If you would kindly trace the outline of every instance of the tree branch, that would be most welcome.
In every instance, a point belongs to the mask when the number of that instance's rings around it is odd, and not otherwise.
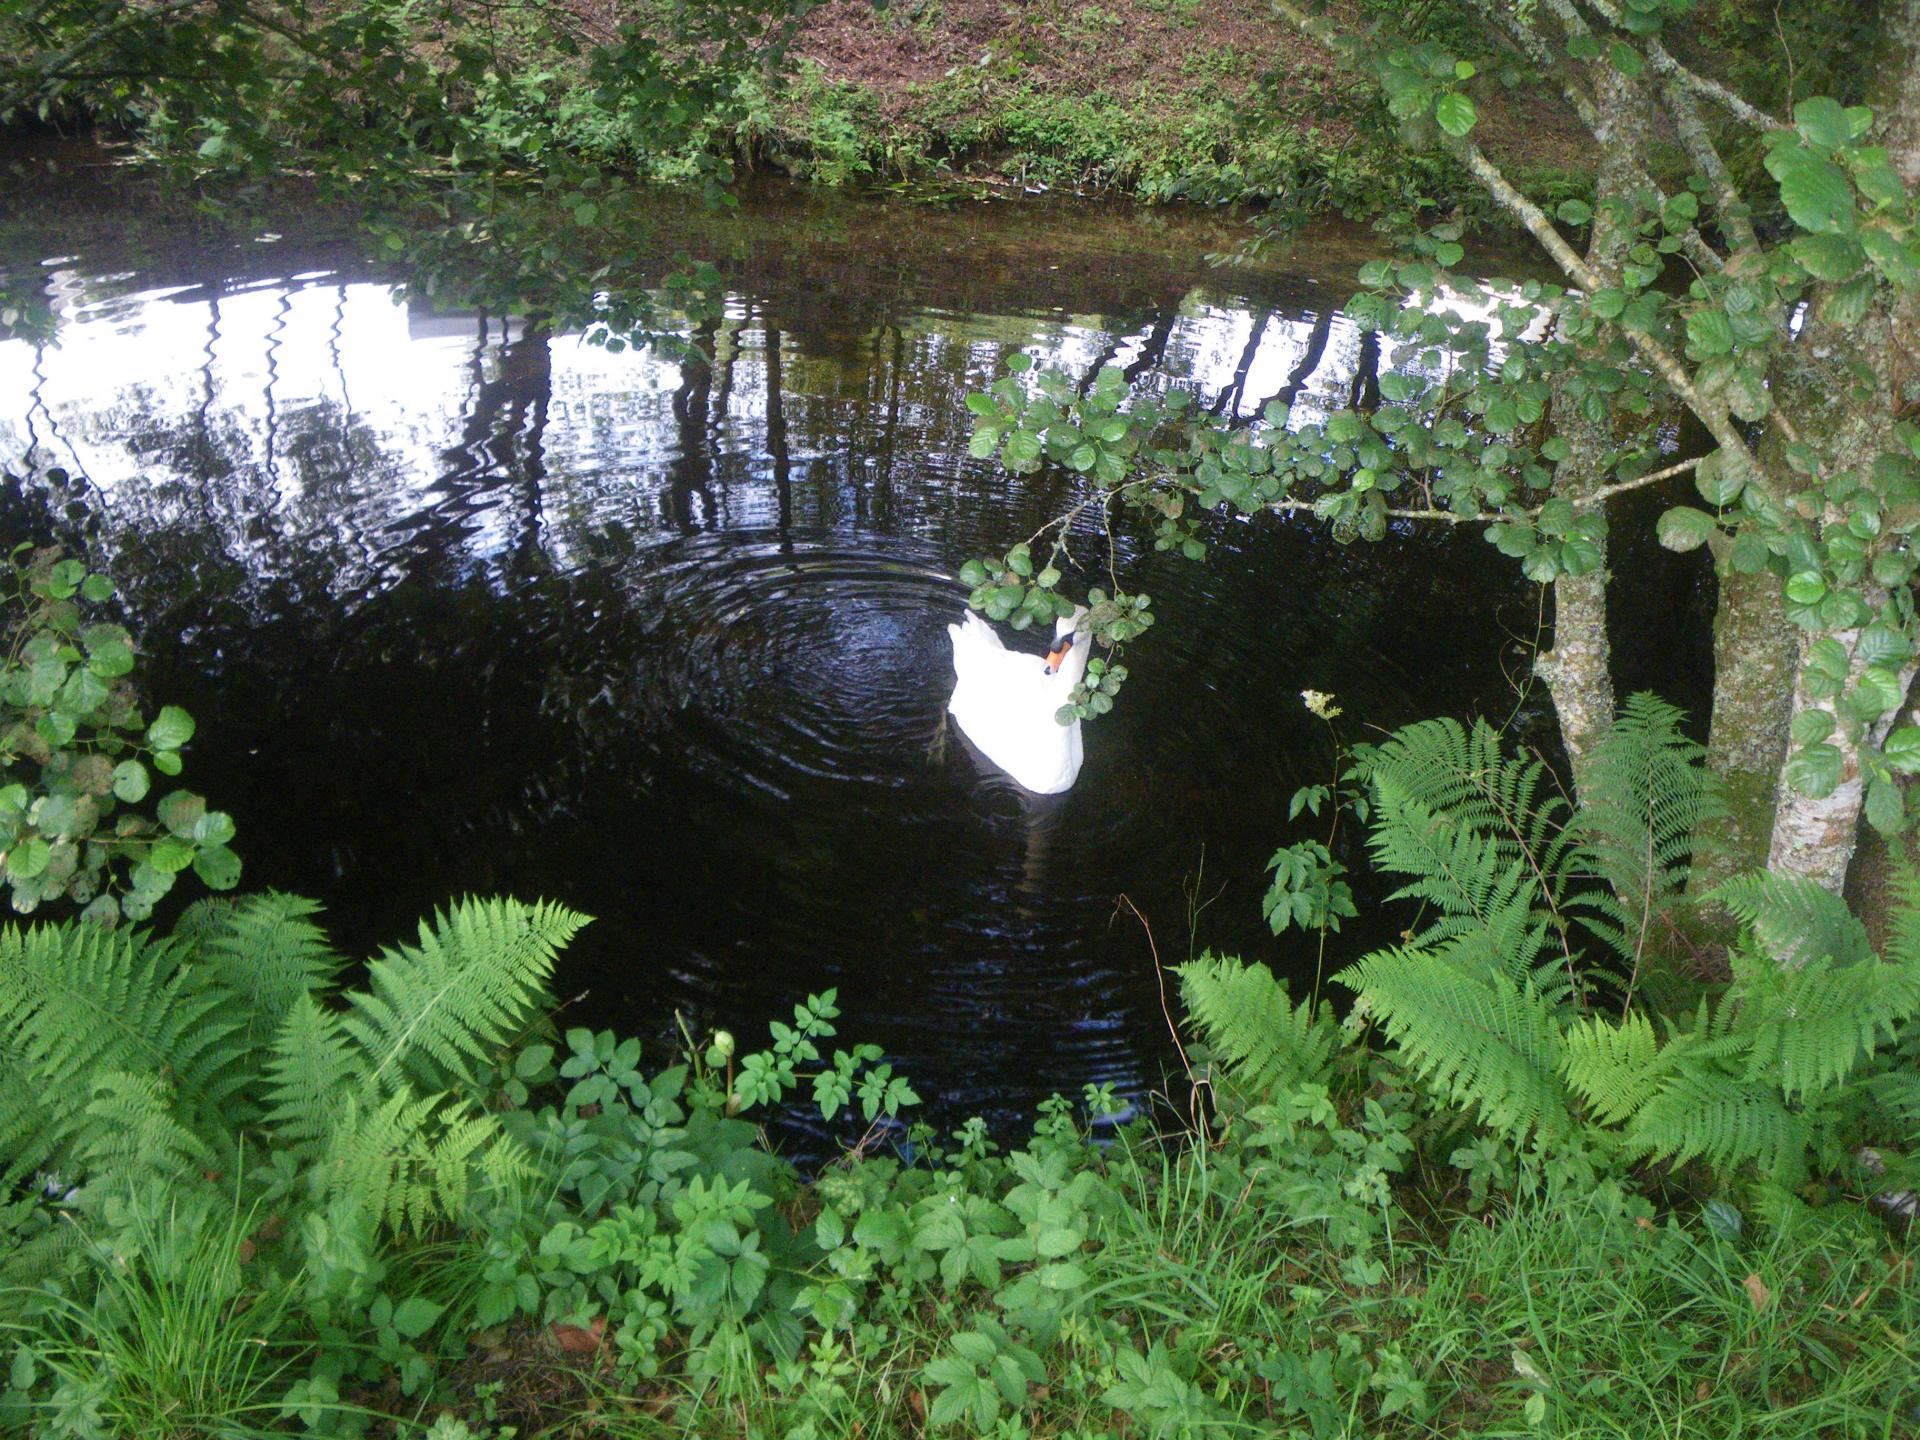
[[[1544,506],[1535,506],[1519,512],[1502,511],[1465,513],[1436,508],[1390,508],[1385,511],[1387,518],[1434,521],[1452,524],[1508,522],[1521,517],[1537,517]],[[1635,478],[1601,487],[1579,501],[1580,509],[1597,507],[1614,496],[1647,487],[1692,471],[1699,465],[1701,457],[1696,457]],[[1271,501],[1267,508],[1277,512],[1316,512],[1316,502],[1291,499]]]
[[[1606,287],[1606,280],[1579,256],[1538,205],[1519,191],[1473,141],[1442,132],[1444,148],[1465,166],[1491,198],[1521,223],[1574,284],[1589,295]],[[1701,419],[1720,446],[1743,465],[1751,481],[1778,499],[1778,489],[1723,405],[1711,402],[1699,391],[1681,360],[1653,336],[1622,327],[1623,337],[1691,411]],[[1274,11],[1318,42],[1334,49],[1340,37],[1328,20],[1304,13],[1292,0],[1273,0]]]
[[[1645,53],[1649,66],[1664,79],[1668,79],[1721,106],[1742,123],[1762,131],[1785,129],[1785,123],[1750,103],[1720,82],[1699,74],[1678,61],[1661,43],[1656,35],[1644,40]],[[1596,10],[1615,26],[1621,25],[1622,14],[1612,0],[1590,0]]]
[[[1663,93],[1683,147],[1714,190],[1716,212],[1722,232],[1738,253],[1757,250],[1758,240],[1742,199],[1734,186],[1726,166],[1712,140],[1692,93],[1670,76],[1663,85]]]

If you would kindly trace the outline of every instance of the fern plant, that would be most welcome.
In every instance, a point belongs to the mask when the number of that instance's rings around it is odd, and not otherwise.
[[[1724,811],[1697,746],[1684,736],[1681,712],[1650,694],[1631,697],[1595,754],[1578,813],[1553,788],[1540,760],[1507,754],[1492,727],[1431,720],[1396,732],[1355,764],[1370,799],[1370,848],[1376,868],[1403,881],[1392,897],[1421,905],[1404,943],[1370,953],[1334,976],[1356,994],[1356,1014],[1379,1026],[1393,1059],[1442,1107],[1469,1115],[1501,1140],[1553,1149],[1616,1145],[1626,1158],[1681,1164],[1697,1158],[1722,1175],[1746,1170],[1777,1183],[1797,1183],[1812,1161],[1829,1171],[1845,1167],[1856,1146],[1872,1141],[1904,1164],[1920,1109],[1920,1084],[1890,1059],[1916,1047],[1908,1022],[1920,1011],[1920,881],[1905,873],[1890,959],[1881,961],[1842,901],[1809,882],[1765,874],[1735,880],[1710,896],[1746,928],[1725,993],[1678,1018],[1651,1017],[1633,1003],[1663,919],[1680,902],[1697,833]],[[1321,1022],[1232,962],[1209,961],[1182,970],[1183,992],[1201,1031],[1251,1086],[1272,1085],[1325,1058],[1309,1044]]]
[[[484,1064],[544,1010],[554,959],[586,919],[560,906],[501,900],[459,902],[422,925],[416,943],[385,950],[367,965],[367,985],[342,995],[334,990],[341,963],[314,922],[312,902],[274,894],[195,907],[170,939],[76,923],[0,931],[0,1141],[10,1186],[38,1171],[55,1177],[60,1190],[228,1172],[249,1142],[264,1142],[319,1195],[345,1200],[392,1225],[419,1227],[462,1208],[475,1183],[499,1179],[523,1167],[523,1154],[483,1105],[477,1082]]]
[[[1209,954],[1177,967],[1183,1004],[1215,1055],[1225,1062],[1235,1082],[1252,1094],[1325,1081],[1344,1036],[1324,1010],[1304,1001],[1295,1006],[1282,983],[1264,966]]]
[[[1705,751],[1683,733],[1684,714],[1657,696],[1643,692],[1629,697],[1611,728],[1590,757],[1575,826],[1583,868],[1606,885],[1581,894],[1582,924],[1606,942],[1626,964],[1630,997],[1657,929],[1678,900],[1691,862],[1711,847],[1710,824],[1728,813],[1718,783],[1704,765]]]
[[[1569,1032],[1565,1073],[1569,1084],[1599,1120],[1619,1124],[1629,1153],[1679,1163],[1697,1155],[1722,1170],[1752,1160],[1767,1178],[1790,1185],[1804,1177],[1809,1150],[1824,1169],[1842,1168],[1856,1145],[1870,1142],[1912,1152],[1912,1114],[1878,1110],[1875,1100],[1898,1098],[1907,1075],[1885,1062],[1899,1054],[1902,1032],[1920,1009],[1920,951],[1912,947],[1914,912],[1905,904],[1893,954],[1884,961],[1872,953],[1863,929],[1837,896],[1795,877],[1761,874],[1732,881],[1713,895],[1748,927],[1747,939],[1730,957],[1734,980],[1718,1001],[1662,1028],[1636,1014],[1616,1026],[1589,1020]]]

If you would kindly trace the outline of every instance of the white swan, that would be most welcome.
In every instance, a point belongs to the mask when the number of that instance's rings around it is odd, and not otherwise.
[[[1056,622],[1056,644],[1045,658],[1007,649],[992,626],[970,610],[959,624],[948,625],[957,680],[948,708],[966,737],[995,764],[1026,789],[1038,794],[1062,793],[1074,784],[1084,759],[1079,719],[1063,726],[1055,716],[1084,675],[1090,654],[1091,634],[1075,633],[1088,610],[1079,606],[1071,617]]]

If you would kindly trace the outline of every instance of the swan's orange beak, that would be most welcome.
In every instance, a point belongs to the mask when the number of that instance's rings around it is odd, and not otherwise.
[[[1070,651],[1077,637],[1071,634],[1056,642],[1056,646],[1046,654],[1046,673],[1051,674],[1056,672]]]

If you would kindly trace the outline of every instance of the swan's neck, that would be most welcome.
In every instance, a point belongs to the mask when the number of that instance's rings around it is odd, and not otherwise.
[[[1053,676],[1049,677],[1053,687],[1064,697],[1084,679],[1090,657],[1091,647],[1091,637],[1083,637],[1073,645]]]

